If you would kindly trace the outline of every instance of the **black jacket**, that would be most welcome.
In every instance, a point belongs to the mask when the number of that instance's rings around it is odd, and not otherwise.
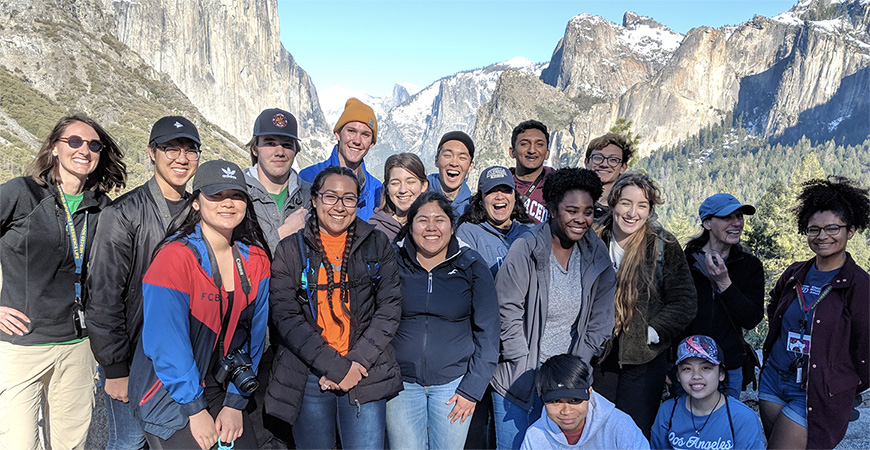
[[[393,343],[404,381],[425,386],[445,384],[463,376],[456,392],[469,400],[480,401],[494,373],[498,359],[500,327],[499,306],[492,274],[480,254],[452,237],[448,245],[447,259],[440,263],[429,272],[419,265],[413,240],[407,237],[398,243],[398,256],[402,290],[402,317]]]
[[[764,317],[764,273],[762,264],[756,257],[743,251],[739,245],[732,246],[725,262],[732,284],[726,291],[717,292],[711,281],[699,268],[694,255],[701,251],[698,247],[689,245],[684,252],[693,278],[698,300],[698,310],[695,318],[677,342],[688,335],[701,334],[712,337],[723,351],[725,367],[730,370],[742,367],[746,357],[743,346],[743,329],[753,329]]]
[[[65,342],[78,338],[73,320],[75,297],[76,270],[66,216],[57,185],[50,183],[40,185],[30,177],[17,177],[0,186],[0,261],[2,265],[2,289],[0,293],[0,306],[12,307],[26,314],[31,320],[28,333],[23,336],[0,334],[0,340],[21,345],[28,345]],[[87,217],[87,232],[82,279],[85,277],[100,211],[111,203],[110,198],[101,192],[85,191],[82,201],[72,216],[78,238]],[[87,303],[88,291],[83,287],[83,302]]]
[[[92,251],[89,274],[86,284],[92,294],[87,306],[91,348],[96,359],[104,369],[107,378],[121,378],[129,375],[129,368],[142,328],[142,280],[150,264],[155,248],[163,242],[170,219],[168,207],[156,181],[152,179],[124,195],[103,212]]]
[[[312,371],[338,383],[345,377],[353,361],[360,363],[369,373],[346,395],[351,404],[360,404],[394,397],[402,388],[402,379],[391,342],[396,331],[401,314],[401,296],[396,256],[386,235],[357,217],[355,235],[347,268],[351,287],[349,298],[352,321],[348,353],[343,357],[324,340],[312,310],[317,305],[307,301],[304,289],[299,297],[303,265],[296,235],[301,232],[309,249],[316,248],[315,239],[307,227],[279,243],[272,266],[272,276],[270,290],[270,321],[273,327],[272,342],[276,344],[276,355],[265,400],[266,412],[292,424],[298,416],[308,372]],[[375,255],[377,276],[373,282],[361,247],[366,240],[374,240]],[[317,253],[311,251],[310,267],[316,271],[320,264]]]

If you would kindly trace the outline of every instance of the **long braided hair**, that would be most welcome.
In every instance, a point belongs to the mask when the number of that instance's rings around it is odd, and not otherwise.
[[[335,313],[332,298],[335,287],[333,265],[329,260],[322,242],[318,218],[316,210],[309,217],[306,223],[308,230],[314,238],[315,250],[319,257],[327,275],[326,286],[327,302],[333,321],[338,325],[343,333],[344,325]],[[353,220],[347,230],[347,235],[340,270],[339,286],[340,292],[340,300],[342,311],[350,318],[352,329],[355,325],[356,319],[350,314],[349,303],[349,290],[346,285],[348,266],[351,251],[355,238],[356,221]],[[338,166],[330,166],[319,172],[312,184],[310,194],[312,199],[317,199],[327,178],[333,175],[346,176],[353,180],[356,190],[356,195],[359,196],[361,189],[360,182],[352,170]],[[318,282],[317,290],[323,284]]]

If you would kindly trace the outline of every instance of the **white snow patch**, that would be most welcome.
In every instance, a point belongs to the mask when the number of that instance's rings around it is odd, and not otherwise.
[[[658,60],[663,63],[676,51],[683,39],[683,35],[672,31],[660,28],[653,28],[647,25],[639,25],[632,28],[622,28],[618,38],[620,43],[630,48],[634,53],[652,60]]]
[[[828,123],[827,127],[829,132],[831,132],[835,130],[843,120],[844,120],[849,117],[840,117]]]
[[[783,13],[772,18],[772,20],[786,24],[798,26],[802,24],[803,22],[797,15],[790,11],[788,11]]]
[[[840,19],[828,19],[830,20],[815,21],[811,22],[814,26],[822,29],[829,32],[834,32],[838,31],[842,28],[842,24]]]

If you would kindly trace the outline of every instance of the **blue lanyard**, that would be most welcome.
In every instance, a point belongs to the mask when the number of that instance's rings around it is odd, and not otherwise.
[[[57,187],[60,194],[61,201],[65,209],[67,224],[67,229],[70,239],[76,268],[75,272],[77,276],[81,275],[85,251],[87,232],[87,212],[85,212],[85,219],[79,240],[77,240],[75,236],[75,227],[67,201],[63,192],[60,186]],[[76,300],[81,299],[81,282],[78,276],[75,283]]]

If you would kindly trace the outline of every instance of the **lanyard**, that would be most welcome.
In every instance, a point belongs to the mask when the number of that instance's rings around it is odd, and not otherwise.
[[[825,285],[817,299],[811,304],[807,306],[805,298],[803,293],[801,283],[796,283],[795,287],[799,303],[806,319],[807,314],[814,308],[829,294],[832,289],[832,285],[830,284]]]
[[[210,243],[203,237],[202,239],[207,249],[212,270],[213,280],[218,291],[220,312],[220,318],[223,330],[223,335],[219,334],[219,346],[224,355],[230,353],[225,347],[225,340],[229,331],[229,321],[232,314],[233,306],[233,302],[232,298],[229,299],[225,316],[222,292],[222,279],[218,264]],[[252,287],[247,277],[242,258],[238,249],[238,244],[233,243],[232,250],[235,268],[240,280],[241,287],[247,304],[247,300]],[[250,338],[247,342],[250,354]]]
[[[521,197],[524,201],[530,198],[532,194],[540,183],[544,178],[546,171],[543,167],[542,171],[536,179],[530,186],[527,190],[526,193],[521,195]]]
[[[75,272],[77,277],[75,284],[76,296],[77,303],[81,298],[81,288],[80,277],[82,270],[87,233],[87,212],[85,212],[85,219],[79,241],[75,236],[75,226],[64,194],[59,185],[58,190],[60,194],[61,201],[65,209],[67,224],[67,229],[70,238],[76,268]]]

